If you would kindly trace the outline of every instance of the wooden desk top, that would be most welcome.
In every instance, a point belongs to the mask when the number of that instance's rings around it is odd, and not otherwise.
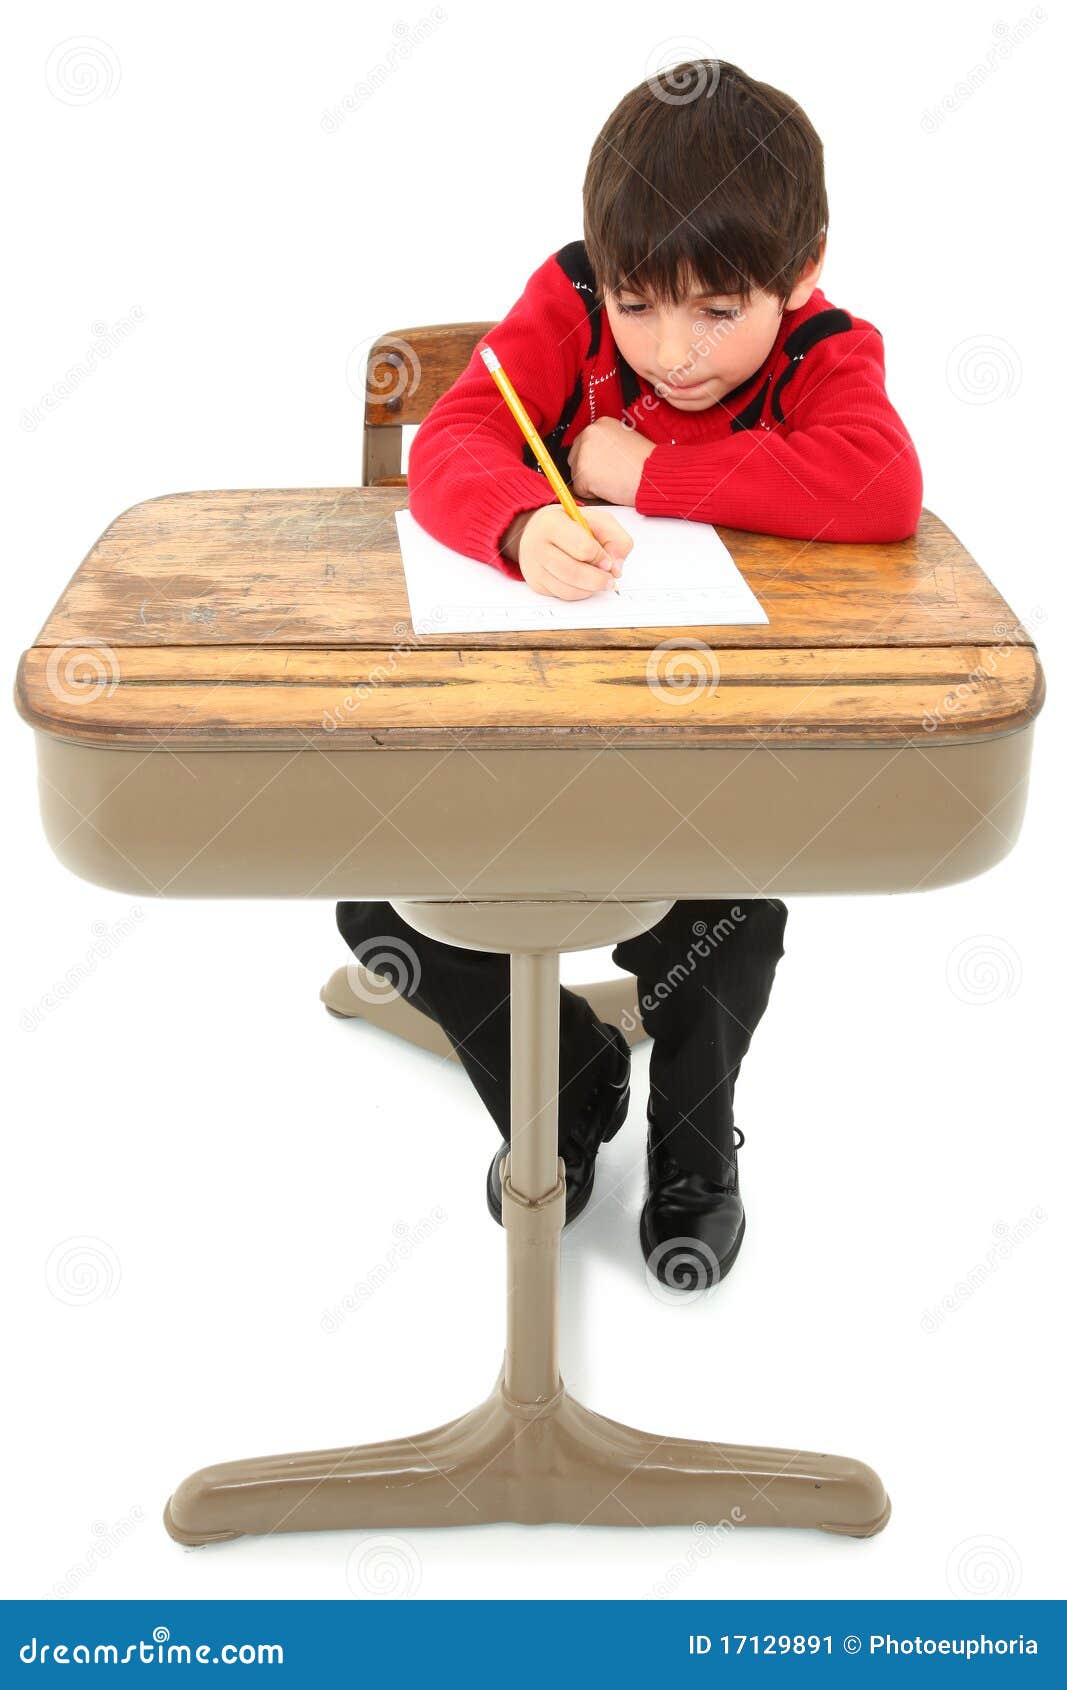
[[[989,738],[1027,727],[1041,707],[1044,683],[1033,643],[1010,608],[953,534],[929,511],[914,538],[895,544],[846,546],[719,530],[769,617],[766,626],[412,635],[393,512],[407,504],[407,489],[340,488],[189,492],[148,500],[119,515],[89,552],[19,666],[17,707],[35,729],[84,744],[149,748],[470,747],[858,745]],[[671,638],[703,645],[670,682],[672,653],[653,652]]]

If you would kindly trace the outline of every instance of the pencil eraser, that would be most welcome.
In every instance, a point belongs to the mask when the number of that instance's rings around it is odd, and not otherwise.
[[[487,346],[480,349],[480,355],[487,368],[491,371],[501,368],[499,360],[491,348]]]

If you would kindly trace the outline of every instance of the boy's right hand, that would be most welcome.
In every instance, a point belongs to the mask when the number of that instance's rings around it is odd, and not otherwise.
[[[526,513],[514,555],[525,581],[537,592],[566,600],[583,600],[606,588],[611,589],[622,569],[622,561],[633,547],[632,538],[615,518],[600,511],[597,507],[582,506],[582,514],[595,539],[557,503]]]

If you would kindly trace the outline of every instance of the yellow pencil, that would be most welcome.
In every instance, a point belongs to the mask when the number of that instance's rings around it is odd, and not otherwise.
[[[597,538],[582,515],[580,509],[559,472],[495,353],[487,346],[481,349],[481,357],[543,470],[549,483],[568,516],[580,524],[593,538]],[[618,587],[614,583],[614,591],[618,594]]]

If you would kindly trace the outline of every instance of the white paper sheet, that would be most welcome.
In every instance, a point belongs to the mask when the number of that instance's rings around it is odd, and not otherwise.
[[[422,530],[407,509],[396,513],[413,630],[416,634],[578,628],[743,625],[769,621],[715,530],[709,524],[641,515],[629,507],[597,507],[613,514],[634,540],[615,594],[609,587],[584,600],[572,602],[548,597],[485,563],[453,551]]]

